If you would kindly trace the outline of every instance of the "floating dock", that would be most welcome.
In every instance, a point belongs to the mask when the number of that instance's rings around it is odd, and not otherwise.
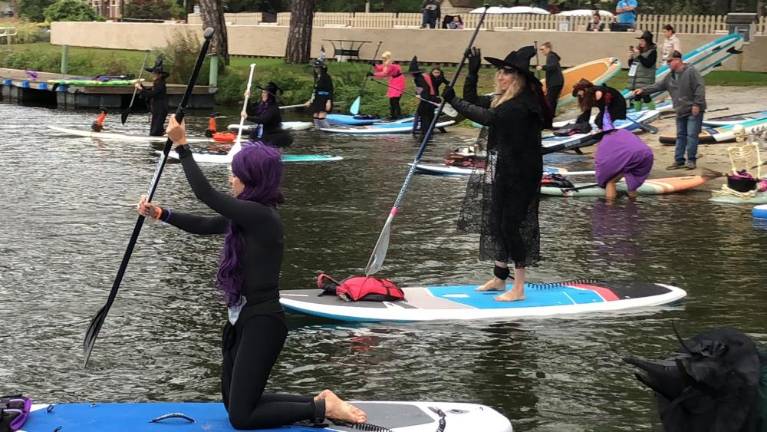
[[[63,74],[0,68],[0,83],[1,87],[0,98],[4,101],[8,101],[22,104],[39,105],[64,109],[97,109],[101,107],[108,109],[126,108],[129,104],[133,93],[133,87],[129,85],[112,86],[104,84],[96,86],[87,86],[55,83],[56,80],[81,80],[86,78]],[[212,109],[215,104],[215,95],[216,89],[206,86],[195,86],[188,108],[193,109]],[[186,86],[179,84],[167,84],[169,108],[175,108],[180,102]],[[144,104],[141,99],[137,97],[136,101],[138,109]],[[152,87],[152,82],[144,82],[144,87]]]

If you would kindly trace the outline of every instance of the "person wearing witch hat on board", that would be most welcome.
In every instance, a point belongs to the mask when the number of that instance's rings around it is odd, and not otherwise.
[[[282,121],[278,103],[277,96],[283,91],[275,83],[270,81],[261,91],[259,99],[248,104],[245,114],[248,121],[256,124],[258,126],[251,129],[250,136],[251,140],[260,140],[269,145],[276,147],[286,147],[291,145],[293,140],[292,136],[289,132],[282,129]]]
[[[649,86],[655,84],[656,67],[658,54],[656,45],[653,41],[653,34],[646,30],[639,38],[639,42],[637,47],[630,46],[629,60],[630,74],[634,73],[629,79],[631,83],[628,89],[633,90]],[[634,109],[637,111],[641,110],[643,103],[647,105],[649,109],[654,109],[655,105],[650,95],[646,94],[634,100]]]
[[[314,88],[312,98],[304,104],[311,108],[314,124],[316,128],[325,128],[330,127],[326,119],[328,113],[332,112],[333,104],[333,96],[334,90],[333,81],[327,70],[327,65],[323,59],[318,59],[313,62],[314,74]]]
[[[546,75],[546,97],[552,112],[556,115],[556,110],[558,102],[564,83],[564,78],[560,62],[560,56],[552,50],[552,44],[549,42],[544,42],[539,49],[546,59],[545,64],[536,66],[536,70],[544,70]]]
[[[439,92],[439,86],[442,84],[448,84],[441,69],[439,68],[433,68],[428,74],[421,70],[418,61],[417,56],[414,56],[410,63],[408,72],[413,76],[417,94],[420,100],[415,116],[413,134],[415,135],[416,130],[420,131],[420,139],[423,139],[425,133],[434,118],[436,108],[434,104],[440,103]]]
[[[163,59],[159,56],[155,62],[154,67],[144,69],[153,75],[153,84],[151,88],[147,89],[137,82],[135,86],[140,92],[140,96],[145,100],[149,108],[151,116],[150,136],[163,136],[165,133],[165,120],[168,115],[168,106],[166,80],[169,75],[163,68]]]
[[[176,211],[147,202],[146,197],[140,199],[137,210],[141,215],[162,221],[192,234],[205,235],[225,235],[215,284],[223,299],[229,315],[222,336],[221,393],[230,423],[236,429],[276,428],[305,420],[319,425],[326,418],[357,424],[368,420],[365,412],[342,400],[330,390],[325,390],[314,396],[291,395],[265,392],[267,381],[285,343],[288,331],[284,311],[280,303],[280,274],[284,245],[284,228],[277,208],[284,200],[280,188],[283,172],[280,150],[260,142],[246,143],[232,159],[230,178],[231,194],[217,191],[210,184],[195,161],[192,152],[188,147],[184,123],[180,124],[171,116],[167,132],[177,152],[187,179],[196,197],[217,214],[213,216],[201,216]]]
[[[495,90],[492,96],[478,96],[477,87],[481,58],[480,50],[474,47],[468,54],[468,74],[465,81],[462,99],[457,97],[452,87],[446,88],[442,96],[461,114],[467,118],[488,127],[486,170],[474,173],[469,181],[458,225],[460,230],[480,233],[480,259],[494,260],[493,278],[477,289],[481,291],[504,291],[511,274],[509,264],[513,264],[513,288],[497,297],[497,301],[519,301],[525,298],[524,285],[527,267],[536,263],[540,257],[540,231],[538,221],[539,194],[543,167],[541,140],[541,133],[544,128],[550,128],[553,116],[544,94],[542,84],[530,70],[530,60],[536,53],[534,46],[526,46],[512,52],[503,59],[484,57],[487,61],[498,68],[495,78]]]

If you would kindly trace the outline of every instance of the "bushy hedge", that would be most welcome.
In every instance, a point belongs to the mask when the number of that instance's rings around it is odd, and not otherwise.
[[[97,15],[94,9],[87,3],[82,0],[58,0],[44,10],[44,17],[47,22],[60,21],[101,21],[104,19]]]

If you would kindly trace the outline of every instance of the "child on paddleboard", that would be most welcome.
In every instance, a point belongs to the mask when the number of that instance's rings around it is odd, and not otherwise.
[[[460,114],[489,128],[486,169],[471,175],[459,222],[459,230],[480,233],[480,258],[494,260],[494,277],[477,289],[481,291],[504,291],[510,274],[509,263],[514,265],[513,289],[497,297],[497,301],[519,301],[524,299],[525,269],[539,260],[540,234],[538,215],[540,185],[543,167],[541,143],[541,130],[551,125],[553,115],[545,99],[541,83],[530,71],[530,60],[536,53],[534,46],[526,46],[510,53],[505,59],[484,58],[499,69],[495,76],[496,89],[492,96],[477,96],[477,86],[481,57],[479,49],[474,48],[468,53],[468,74],[465,81],[463,99],[456,97],[453,87],[447,87],[442,95]]]
[[[342,400],[330,390],[325,390],[313,397],[271,393],[264,391],[271,371],[284,345],[287,334],[284,311],[279,301],[279,279],[284,245],[283,226],[276,206],[283,202],[280,186],[282,175],[281,153],[278,149],[259,143],[245,145],[233,158],[230,177],[231,195],[214,190],[192,157],[192,151],[188,148],[184,124],[179,124],[172,116],[167,132],[180,159],[188,181],[196,196],[218,215],[205,217],[164,209],[142,197],[138,205],[138,212],[142,215],[163,221],[190,233],[225,235],[215,286],[221,291],[228,308],[228,319],[223,332],[222,398],[232,426],[237,429],[273,428],[306,420],[321,424],[327,418],[353,423],[363,423],[368,418],[363,411]]]

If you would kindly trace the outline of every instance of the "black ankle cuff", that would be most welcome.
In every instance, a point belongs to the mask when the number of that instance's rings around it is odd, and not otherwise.
[[[324,399],[313,399],[314,409],[314,416],[312,420],[313,424],[321,424],[325,422],[325,412],[326,408]]]
[[[504,280],[508,279],[509,275],[510,275],[510,271],[508,267],[503,267],[496,265],[495,265],[493,270],[494,276],[498,278],[499,279]]]

